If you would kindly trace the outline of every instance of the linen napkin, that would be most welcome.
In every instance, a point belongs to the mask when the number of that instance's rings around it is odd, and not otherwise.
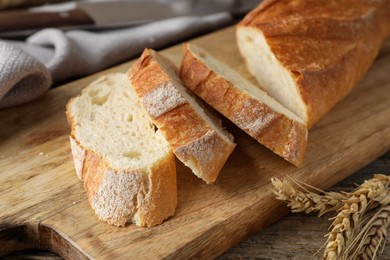
[[[50,74],[43,64],[31,56],[7,43],[0,41],[0,108],[4,108],[20,104],[27,102],[44,93],[48,90],[52,82]]]
[[[232,22],[232,17],[227,13],[220,13],[202,17],[181,17],[168,19],[139,26],[118,30],[99,32],[92,32],[79,30],[64,32],[57,29],[44,29],[27,38],[26,42],[8,41],[0,40],[0,108],[9,107],[27,102],[39,96],[49,89],[52,83],[66,80],[73,77],[87,75],[133,58],[141,52],[145,47],[158,48],[187,38],[193,35],[219,28]]]

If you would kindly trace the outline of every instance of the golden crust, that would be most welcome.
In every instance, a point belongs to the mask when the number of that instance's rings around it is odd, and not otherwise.
[[[205,101],[263,145],[293,164],[299,166],[303,164],[304,155],[307,141],[307,129],[305,125],[297,122],[288,118],[284,115],[274,111],[257,99],[254,98],[213,71],[192,53],[187,44],[183,45],[184,54],[180,71],[180,75],[186,86]]]
[[[126,223],[132,222],[139,226],[151,227],[160,224],[166,219],[173,215],[177,204],[176,166],[174,156],[172,152],[167,153],[165,157],[156,162],[148,169],[142,169],[122,170],[112,167],[96,152],[88,149],[82,146],[74,134],[75,121],[71,109],[71,104],[75,99],[71,99],[67,105],[66,114],[69,125],[71,129],[70,141],[77,175],[83,181],[89,202],[94,210],[99,219],[115,226],[125,226]]]
[[[237,31],[243,28],[250,28],[263,34],[270,48],[281,65],[289,71],[297,86],[298,92],[306,107],[307,112],[307,123],[309,127],[313,125],[323,116],[340,100],[347,95],[356,84],[361,80],[378,53],[382,43],[390,32],[390,1],[384,0],[373,1],[367,0],[327,1],[309,0],[266,0],[248,14],[238,25]]]
[[[144,226],[149,227],[161,224],[164,220],[173,215],[177,204],[176,171],[174,158],[172,152],[160,161],[155,163],[148,173],[141,169],[135,169],[131,171],[122,171],[116,170],[111,167],[96,153],[92,151],[84,149],[74,140],[77,145],[87,153],[83,163],[82,175],[84,180],[84,187],[87,193],[89,201],[99,219],[115,226],[125,226],[125,224],[132,221],[139,226]],[[150,176],[145,180],[144,175]]]
[[[162,66],[152,55],[159,55],[152,50],[146,49],[142,55],[129,71],[128,74],[130,81],[138,95],[142,103],[153,121],[166,138],[175,154],[182,162],[191,168],[196,175],[208,183],[214,182],[227,159],[235,147],[234,143],[223,138],[217,132],[212,125],[205,121],[186,99],[176,90],[170,77]],[[231,135],[226,133],[227,136]]]

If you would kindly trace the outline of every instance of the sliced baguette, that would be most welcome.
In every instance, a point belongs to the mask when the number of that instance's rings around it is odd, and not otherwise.
[[[307,128],[303,120],[284,107],[259,88],[251,83],[225,64],[212,57],[207,51],[191,44],[183,44],[183,58],[181,66],[180,75],[185,85],[206,102],[259,142],[283,158],[297,166],[301,166],[303,163],[307,139]]]
[[[131,68],[128,73],[129,78],[142,103],[149,115],[170,144],[175,155],[187,166],[192,170],[195,175],[202,179],[207,183],[213,183],[216,179],[221,169],[229,156],[235,147],[232,135],[223,129],[219,120],[198,103],[195,96],[183,86],[181,81],[177,74],[177,68],[167,59],[151,49],[145,49],[142,55],[138,60]]]
[[[246,62],[248,69],[256,78],[262,87],[272,96],[289,109],[305,120],[309,128],[325,115],[339,101],[348,94],[357,83],[362,79],[378,53],[383,42],[390,32],[390,1],[386,0],[373,1],[369,0],[320,1],[316,0],[289,0],[283,1],[265,0],[245,17],[237,26],[237,41],[239,49]]]
[[[176,170],[174,156],[160,131],[155,131],[154,127],[139,101],[125,74],[109,74],[97,80],[84,89],[81,95],[70,100],[67,106],[66,113],[71,130],[70,141],[77,175],[83,182],[90,203],[99,219],[116,226],[123,226],[128,222],[132,222],[139,226],[153,226],[161,223],[165,219],[173,215],[177,203]]]

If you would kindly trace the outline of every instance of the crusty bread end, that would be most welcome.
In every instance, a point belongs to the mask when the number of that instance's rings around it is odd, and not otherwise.
[[[302,118],[310,128],[332,109],[340,100],[344,98],[363,77],[379,52],[383,42],[390,33],[390,0],[345,0],[341,1],[293,0],[278,1],[274,0],[264,0],[243,19],[237,26],[237,44],[249,70],[267,92],[285,106]]]

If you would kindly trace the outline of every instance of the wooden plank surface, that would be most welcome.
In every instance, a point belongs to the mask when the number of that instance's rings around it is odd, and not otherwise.
[[[64,114],[65,105],[69,98],[78,94],[82,88],[102,74],[115,71],[127,71],[131,63],[127,63],[95,75],[71,83],[50,91],[40,99],[25,105],[0,111],[0,255],[14,250],[36,246],[49,249],[69,258],[101,258],[116,257],[127,258],[136,257],[160,258],[195,257],[208,258],[218,256],[246,237],[279,218],[287,212],[283,204],[275,200],[270,190],[270,177],[282,177],[286,174],[320,188],[325,189],[338,182],[389,150],[390,146],[390,41],[387,41],[374,65],[359,86],[318,124],[309,131],[309,142],[304,168],[296,168],[270,152],[233,125],[227,122],[227,129],[232,132],[238,145],[214,185],[207,185],[192,175],[188,169],[178,162],[178,187],[179,203],[175,216],[159,226],[147,229],[130,225],[123,228],[112,227],[97,220],[89,206],[81,184],[75,175],[68,142],[69,131]],[[234,43],[234,29],[229,28],[193,41],[240,70],[243,68]],[[181,47],[177,46],[162,52],[177,63],[181,60]]]
[[[324,236],[328,231],[329,221],[327,220],[330,216],[328,215],[318,218],[316,214],[307,214],[301,213],[297,214],[289,213],[277,221],[244,240],[219,257],[218,260],[239,259],[276,259],[280,260],[289,259],[310,260],[322,258],[322,252],[318,250],[322,247],[326,240]],[[357,185],[370,178],[375,173],[389,173],[390,165],[390,152],[387,153],[353,174],[349,177],[333,186],[330,190],[337,191],[352,191]],[[23,250],[7,255],[7,260],[43,259],[48,260],[58,260],[63,259],[56,254],[42,249],[31,249],[27,250]],[[381,255],[378,260],[390,259],[390,240],[388,240]]]
[[[327,239],[323,236],[328,233],[328,229],[331,222],[327,219],[333,217],[330,213],[319,218],[317,214],[290,213],[240,243],[218,258],[218,260],[239,259],[274,259],[281,260],[286,259],[307,260],[322,259],[323,246]],[[374,173],[390,174],[390,152],[387,153],[374,161],[365,167],[359,170],[349,177],[329,189],[333,191],[351,191],[366,180],[372,178]],[[383,251],[378,260],[386,260],[390,259],[390,240],[388,239]],[[388,232],[390,232],[389,226]]]

